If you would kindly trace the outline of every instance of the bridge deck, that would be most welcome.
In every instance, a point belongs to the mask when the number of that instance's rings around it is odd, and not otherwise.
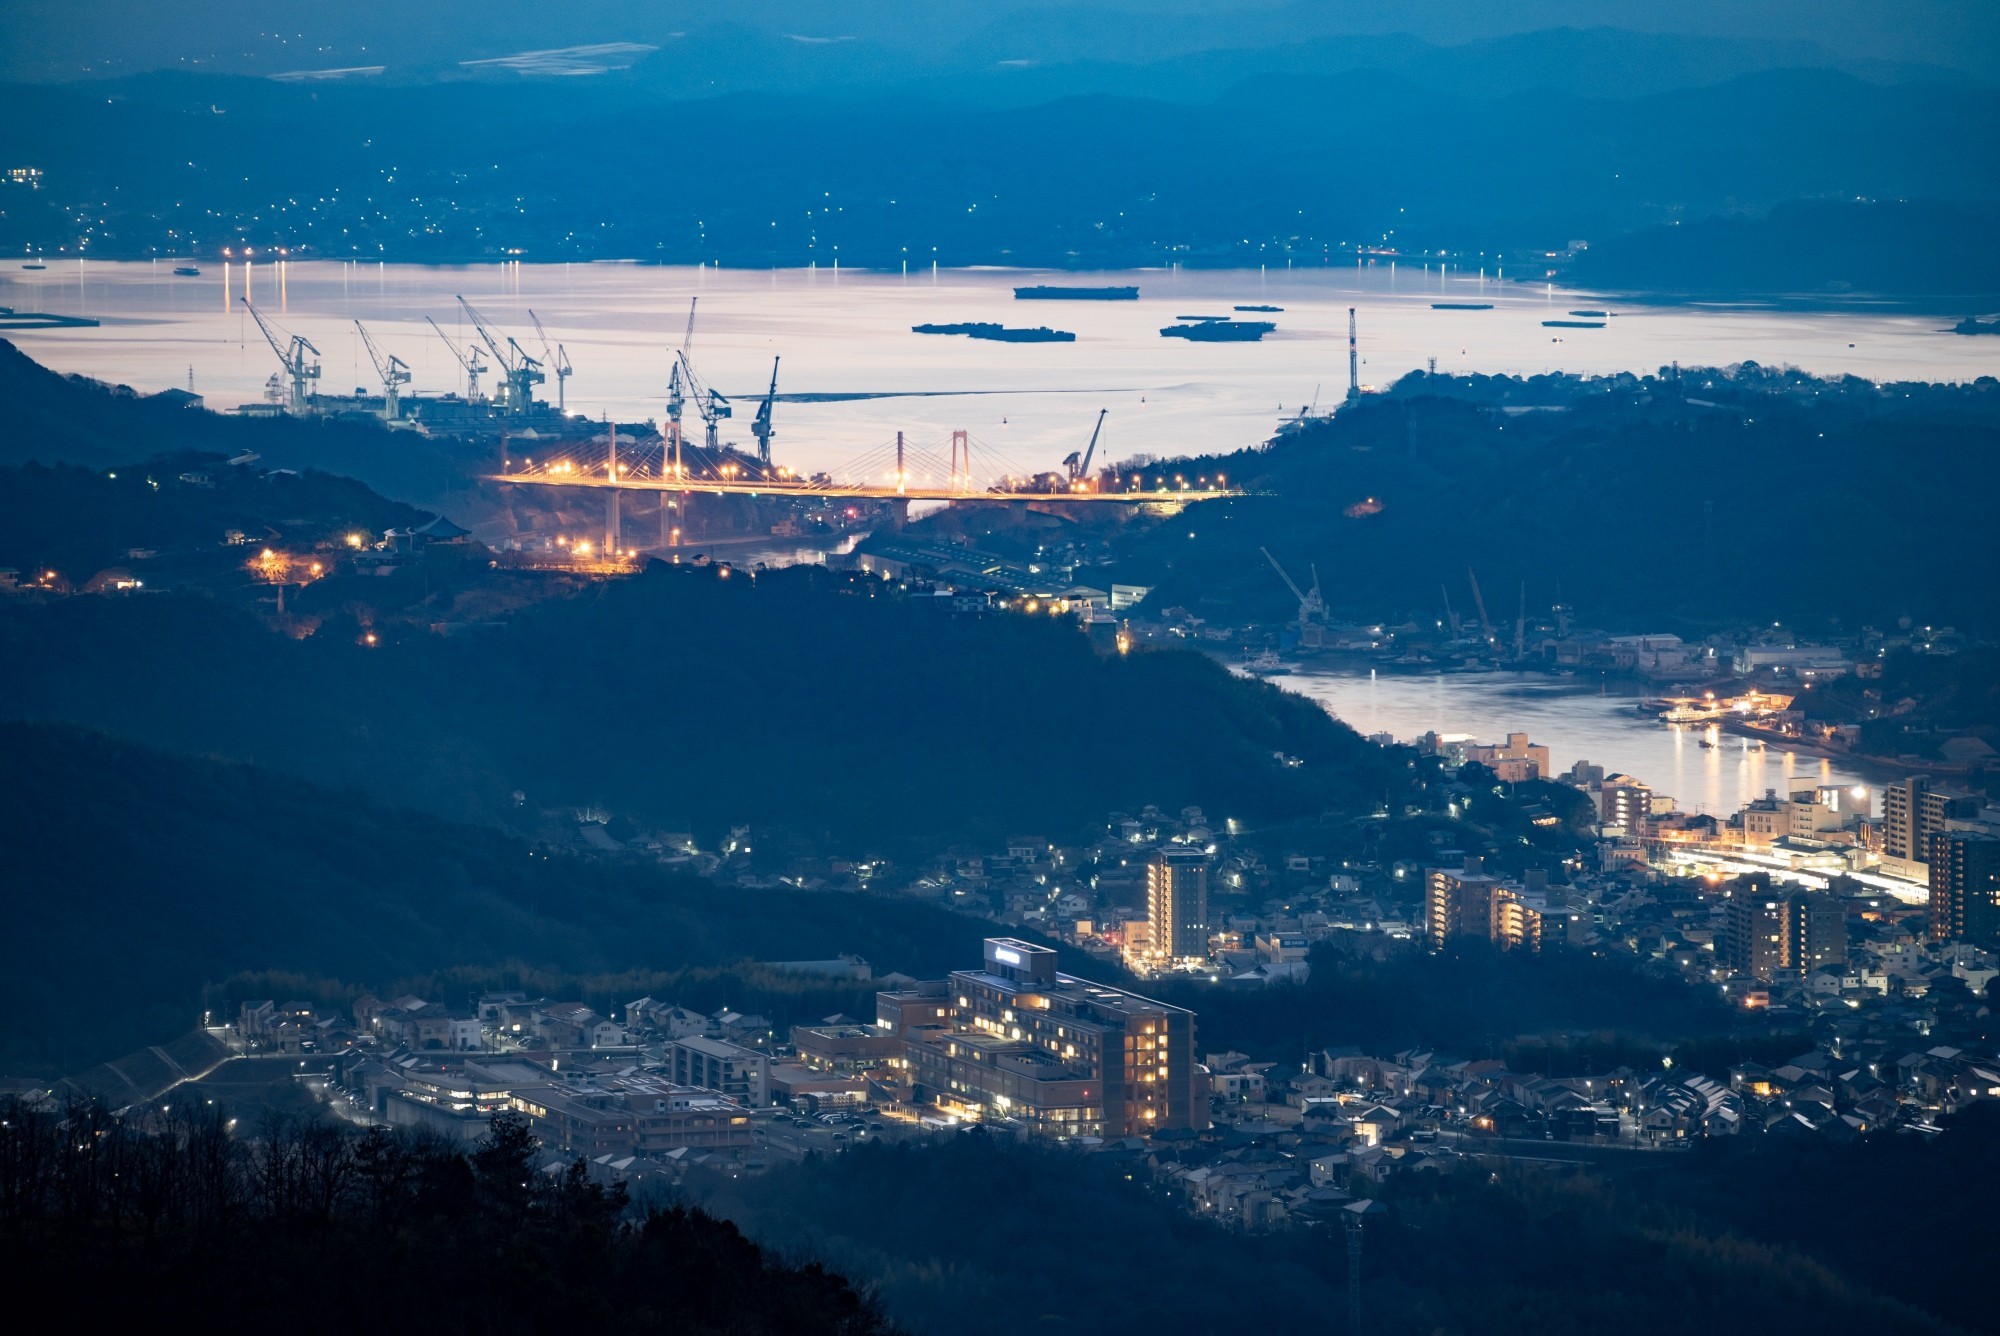
[[[1181,504],[1244,495],[1236,489],[1162,489],[1151,491],[1098,492],[1092,491],[1018,492],[973,491],[946,487],[816,486],[810,484],[745,480],[630,478],[611,479],[581,474],[566,476],[507,473],[487,475],[489,481],[539,486],[675,492],[690,494],[728,494],[826,500],[850,499],[1020,503],[1043,502],[1117,504]]]

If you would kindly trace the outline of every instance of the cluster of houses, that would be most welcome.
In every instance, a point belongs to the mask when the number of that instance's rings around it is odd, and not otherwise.
[[[1771,1066],[1739,1063],[1724,1076],[1619,1067],[1599,1075],[1557,1078],[1511,1071],[1502,1061],[1466,1059],[1417,1049],[1377,1058],[1347,1048],[1320,1051],[1302,1069],[1248,1060],[1236,1052],[1207,1056],[1218,1116],[1205,1131],[1179,1129],[1083,1146],[1086,1151],[1128,1162],[1196,1214],[1250,1230],[1323,1225],[1356,1211],[1380,1211],[1371,1195],[1394,1174],[1446,1172],[1474,1158],[1517,1157],[1563,1160],[1582,1147],[1633,1154],[1688,1148],[1703,1138],[1746,1135],[1851,1137],[1886,1128],[1934,1131],[1939,1120],[1978,1100],[2000,1098],[2000,1060],[1944,1045],[1897,1053],[1893,1045],[1876,1044],[1843,1058],[1818,1049]]]

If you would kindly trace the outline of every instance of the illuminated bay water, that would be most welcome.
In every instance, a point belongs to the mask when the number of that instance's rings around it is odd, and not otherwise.
[[[1502,742],[1507,732],[1522,732],[1551,749],[1551,765],[1560,773],[1580,760],[1637,778],[1658,793],[1672,796],[1681,809],[1725,817],[1772,788],[1782,794],[1823,783],[1876,784],[1825,758],[1756,745],[1745,738],[1669,726],[1638,714],[1632,688],[1588,678],[1509,673],[1386,675],[1305,667],[1272,681],[1315,700],[1363,734],[1387,732],[1406,742],[1428,732],[1471,735],[1480,742]]]
[[[1257,443],[1306,403],[1335,404],[1346,390],[1347,308],[1358,307],[1363,383],[1386,384],[1435,356],[1440,371],[1599,372],[1754,361],[1882,379],[1965,380],[2000,368],[2000,342],[1950,335],[1944,319],[1869,308],[1823,311],[1618,304],[1600,297],[1409,265],[1298,271],[1150,271],[1060,277],[1001,269],[909,273],[702,270],[621,264],[499,265],[464,268],[314,262],[277,266],[259,261],[246,278],[258,307],[322,349],[322,391],[376,390],[376,379],[353,323],[356,318],[412,368],[418,393],[463,388],[459,366],[423,318],[470,342],[473,334],[453,300],[460,293],[537,355],[531,309],[576,365],[566,393],[570,409],[630,421],[662,417],[670,351],[680,343],[690,297],[701,297],[693,361],[717,389],[745,400],[764,391],[774,357],[782,356],[781,392],[831,394],[907,391],[939,396],[781,404],[775,452],[796,470],[830,470],[904,431],[921,448],[968,429],[985,461],[1048,469],[1087,438],[1098,407],[1110,408],[1099,458],[1221,450]],[[277,362],[244,312],[225,301],[225,265],[205,261],[200,277],[173,276],[171,264],[55,260],[42,272],[0,265],[0,306],[98,318],[102,327],[12,332],[5,335],[47,365],[153,391],[192,383],[217,408],[258,400]],[[1195,343],[1158,334],[1182,314],[1226,314],[1250,304],[1283,306],[1276,332],[1259,344]],[[914,324],[963,320],[1072,330],[1075,343],[1009,344],[911,333]],[[1022,302],[1012,287],[1041,282],[1138,285],[1139,302]],[[1543,328],[1574,308],[1616,311],[1603,330]],[[245,293],[245,265],[226,266],[229,297]],[[1492,302],[1493,310],[1431,310],[1432,301]],[[725,437],[749,442],[747,404]]]

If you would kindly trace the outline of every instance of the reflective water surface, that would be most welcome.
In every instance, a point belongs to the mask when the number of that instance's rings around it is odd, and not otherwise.
[[[1426,732],[1471,735],[1480,742],[1502,742],[1507,732],[1522,732],[1551,749],[1551,764],[1559,773],[1580,760],[1630,775],[1674,799],[1681,809],[1726,816],[1773,788],[1782,794],[1820,783],[1872,784],[1831,760],[1756,744],[1744,738],[1669,726],[1637,714],[1632,689],[1591,679],[1508,673],[1373,676],[1312,667],[1273,680],[1277,685],[1312,697],[1363,734],[1387,732],[1406,742]]]
[[[1869,310],[1816,312],[1698,306],[1627,307],[1598,297],[1407,265],[1303,271],[1155,271],[1060,277],[1056,283],[1138,285],[1138,302],[1017,302],[1011,290],[1049,276],[1000,269],[926,272],[743,271],[604,264],[451,268],[338,263],[203,263],[200,277],[175,277],[172,264],[55,260],[42,272],[0,262],[0,306],[97,317],[102,327],[6,334],[48,365],[153,390],[192,383],[217,408],[257,399],[278,363],[235,298],[243,296],[321,349],[324,391],[377,386],[354,319],[412,367],[416,392],[462,388],[462,372],[424,316],[465,342],[474,336],[453,298],[462,293],[492,323],[540,356],[531,310],[574,362],[567,406],[628,421],[660,418],[671,350],[681,343],[691,297],[701,298],[692,351],[697,369],[725,395],[760,396],[780,355],[782,392],[818,394],[914,392],[923,396],[780,405],[776,454],[797,470],[830,469],[907,431],[913,444],[941,447],[954,429],[970,431],[979,473],[1049,469],[1086,440],[1099,407],[1109,408],[1099,459],[1223,450],[1265,440],[1282,418],[1313,402],[1336,404],[1347,388],[1347,308],[1357,308],[1362,383],[1385,384],[1436,357],[1439,370],[1498,372],[1654,370],[1668,363],[1722,365],[1746,359],[1877,378],[1963,379],[1994,371],[2000,350],[1943,331],[1949,320]],[[1277,305],[1276,331],[1259,344],[1195,343],[1158,334],[1180,315],[1235,315],[1235,305]],[[1075,343],[1009,344],[911,333],[913,324],[964,320],[1059,328],[1077,334]],[[1602,330],[1543,328],[1574,308],[1615,311]],[[751,405],[741,404],[727,437],[747,442]],[[1491,302],[1492,310],[1432,310],[1432,301]]]

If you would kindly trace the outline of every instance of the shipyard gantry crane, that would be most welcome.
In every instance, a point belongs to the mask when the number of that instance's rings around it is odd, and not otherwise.
[[[292,334],[274,325],[245,296],[240,299],[253,318],[282,365],[289,384],[288,411],[296,415],[306,414],[311,406],[312,386],[320,377],[319,350],[302,335]]]
[[[1109,409],[1101,409],[1086,450],[1080,454],[1073,452],[1064,459],[1063,463],[1068,475],[1068,480],[1073,489],[1088,483],[1091,465],[1104,421]]]
[[[502,406],[507,412],[525,415],[533,406],[533,387],[546,379],[542,362],[530,355],[511,337],[506,337],[504,350],[499,338],[460,294],[456,299],[502,372],[503,384]]]
[[[488,369],[481,361],[481,352],[475,345],[463,349],[430,318],[426,317],[427,322],[445,343],[466,373],[467,381],[466,399],[471,402],[481,402],[483,397],[479,385],[479,378]]]
[[[1491,646],[1497,645],[1497,636],[1493,625],[1490,620],[1476,576],[1472,568],[1468,565],[1468,575],[1485,643]]]
[[[671,444],[675,451],[675,466],[679,467],[678,452],[682,414],[685,404],[690,401],[694,403],[705,427],[704,445],[711,454],[720,450],[719,421],[733,416],[733,408],[728,398],[706,385],[695,372],[689,355],[694,331],[698,298],[690,300],[690,310],[682,344],[676,353],[670,374],[667,402]]]
[[[667,399],[668,420],[672,428],[676,443],[686,400],[686,393],[682,381],[682,364],[685,359],[693,337],[698,301],[698,297],[690,299],[690,309],[681,345],[671,361]]]
[[[354,323],[384,388],[384,420],[393,422],[399,419],[400,387],[411,382],[412,374],[408,366],[400,357],[382,352],[362,323],[357,319]]]
[[[1302,642],[1316,643],[1317,632],[1309,632],[1307,628],[1323,628],[1326,621],[1326,609],[1315,564],[1309,567],[1312,573],[1312,584],[1309,590],[1302,590],[1267,548],[1259,548],[1299,601],[1297,618]]]
[[[771,439],[774,431],[773,418],[780,358],[774,357],[773,370],[768,391],[761,401],[750,428],[757,442],[759,461],[767,475],[771,466]]]
[[[558,412],[566,411],[566,380],[574,371],[563,344],[557,343],[552,349],[543,326],[535,312],[531,308],[528,312],[542,346],[545,364],[553,370],[557,378],[558,390]]]

